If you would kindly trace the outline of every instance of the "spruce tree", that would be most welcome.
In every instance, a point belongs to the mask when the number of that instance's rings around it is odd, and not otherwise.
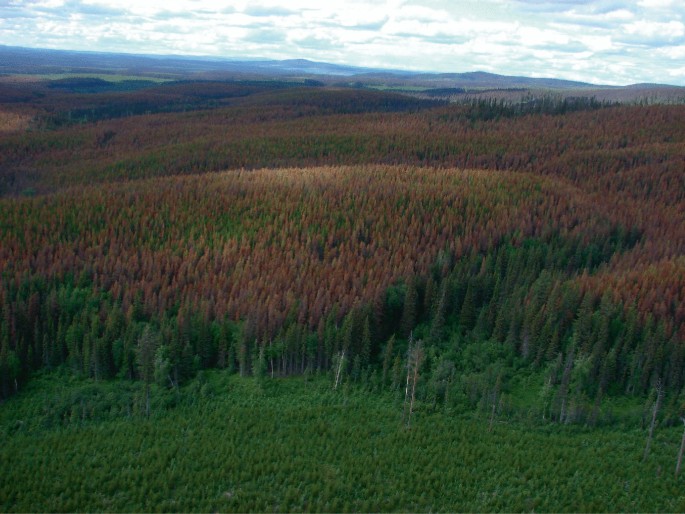
[[[417,311],[418,295],[415,282],[412,278],[407,285],[404,300],[403,311],[400,326],[400,336],[404,338],[408,338],[411,331],[415,328],[417,320]]]
[[[150,386],[154,379],[155,361],[155,356],[158,343],[157,337],[149,324],[145,324],[144,328],[138,342],[136,357],[139,377],[145,382],[145,392],[146,406],[145,408],[146,416],[149,417],[150,407]]]

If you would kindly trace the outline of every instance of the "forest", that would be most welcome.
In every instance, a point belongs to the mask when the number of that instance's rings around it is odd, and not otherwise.
[[[26,501],[8,479],[0,479],[0,510],[568,510],[681,510],[684,503],[673,477],[685,392],[685,104],[627,104],[549,95],[518,101],[482,97],[458,102],[369,89],[277,80],[151,80],[141,77],[113,83],[103,79],[0,80],[0,422],[11,444],[0,452],[2,467],[29,465],[21,450],[32,438],[47,446],[82,432],[134,430],[142,442],[148,430],[176,431],[173,411],[187,416],[185,431],[205,411],[209,432],[243,400],[263,407],[264,419],[233,414],[239,439],[263,421],[264,440],[282,415],[309,434],[353,431],[341,413],[351,403],[381,428],[365,427],[393,456],[403,475],[419,446],[452,448],[471,431],[488,431],[488,441],[474,441],[458,460],[500,459],[489,452],[497,437],[510,438],[512,458],[529,462],[527,444],[552,448],[598,437],[614,466],[622,465],[609,434],[623,433],[636,476],[646,437],[655,455],[647,473],[662,493],[651,503],[611,482],[605,497],[560,491],[558,497],[521,495],[451,496],[438,485],[454,471],[435,454],[434,474],[414,481],[388,473],[389,490],[425,492],[408,496],[372,491],[294,491],[291,499],[257,495],[257,478],[244,477],[254,488],[193,504],[140,496],[105,502],[82,488],[69,498]],[[655,425],[672,435],[674,449],[652,443]],[[301,462],[322,462],[316,446]],[[538,469],[525,474],[538,482],[549,472]],[[338,471],[311,469],[311,476]],[[274,449],[283,459],[289,448]]]

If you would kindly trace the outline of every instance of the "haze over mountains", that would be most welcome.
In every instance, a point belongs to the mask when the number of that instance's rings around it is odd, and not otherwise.
[[[315,79],[325,84],[383,87],[398,89],[413,89],[450,88],[464,92],[481,93],[485,90],[540,89],[562,92],[570,90],[584,96],[599,96],[603,99],[629,99],[658,90],[660,96],[685,97],[685,88],[663,84],[637,84],[621,87],[549,78],[498,75],[484,72],[450,73],[428,73],[391,69],[381,69],[358,67],[299,59],[277,60],[243,60],[234,58],[201,57],[177,55],[161,56],[23,48],[0,45],[0,76],[10,74],[111,74],[115,73],[145,75],[158,78],[235,79],[248,78]]]

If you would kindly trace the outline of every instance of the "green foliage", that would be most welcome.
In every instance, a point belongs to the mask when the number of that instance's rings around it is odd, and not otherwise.
[[[401,404],[388,395],[370,394],[349,386],[345,395],[332,391],[327,380],[280,379],[259,384],[224,372],[204,373],[177,391],[153,386],[151,419],[147,419],[137,405],[140,385],[126,380],[106,383],[73,378],[70,374],[42,374],[20,395],[6,402],[0,410],[0,465],[0,509],[6,512],[29,511],[309,511],[682,511],[685,505],[681,484],[672,474],[680,438],[680,428],[658,430],[648,462],[641,462],[644,431],[535,426],[524,422],[496,422],[489,433],[485,417],[431,412],[429,403],[418,403],[410,431],[400,425]],[[448,379],[451,365],[439,366],[438,380]]]
[[[259,385],[268,376],[334,372],[346,387],[354,383],[374,391],[402,390],[409,335],[426,343],[415,395],[434,409],[466,408],[520,417],[537,416],[563,424],[611,424],[615,417],[606,406],[626,395],[641,402],[658,380],[675,399],[685,386],[685,233],[683,229],[682,106],[607,106],[588,99],[528,98],[518,105],[491,100],[445,105],[389,93],[258,81],[173,83],[112,93],[108,81],[65,77],[32,96],[31,113],[38,120],[29,131],[10,131],[0,137],[0,189],[16,196],[0,199],[0,399],[20,391],[36,371],[66,366],[80,376],[99,381],[114,378],[143,379],[146,399],[153,388],[176,390],[202,370],[216,367],[253,376]],[[520,394],[521,377],[538,377],[527,395]],[[227,168],[243,170],[203,174]]]

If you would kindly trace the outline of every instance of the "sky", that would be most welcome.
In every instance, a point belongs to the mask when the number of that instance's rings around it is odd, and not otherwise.
[[[281,59],[300,58],[348,65],[435,72],[483,71],[508,75],[560,78],[602,84],[622,85],[646,82],[685,85],[685,0],[372,0],[366,1],[312,0],[216,1],[194,0],[0,0],[0,44],[25,47],[134,53],[218,56],[235,59]]]

